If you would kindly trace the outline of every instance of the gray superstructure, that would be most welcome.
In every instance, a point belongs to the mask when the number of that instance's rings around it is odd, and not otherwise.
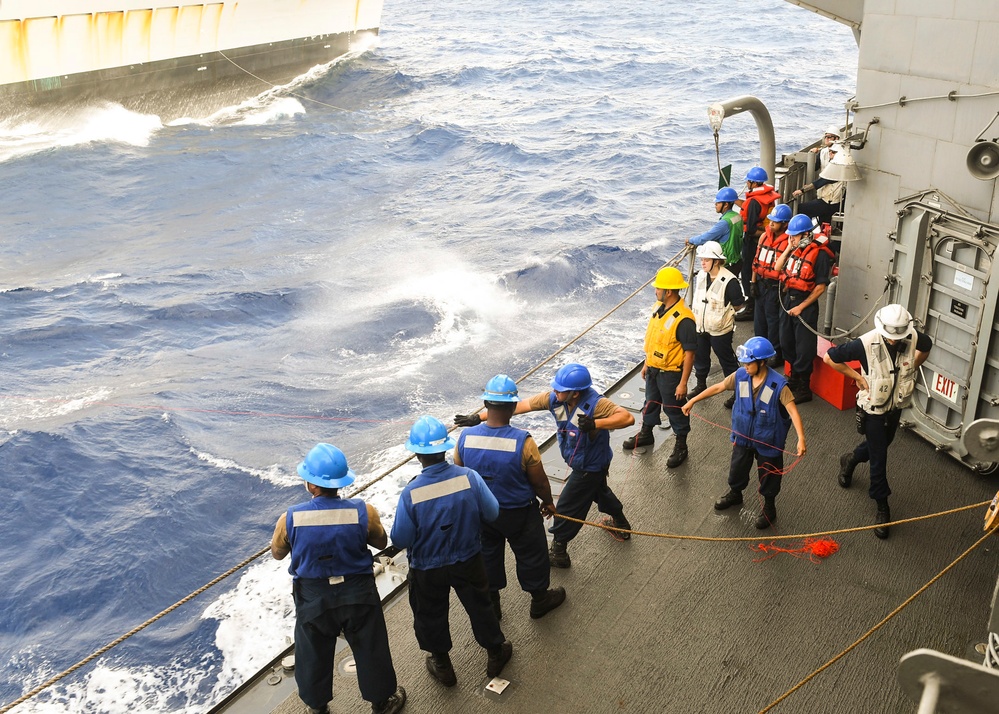
[[[859,43],[859,60],[856,95],[847,105],[853,155],[862,177],[848,185],[843,215],[840,275],[836,291],[833,334],[870,330],[872,310],[879,304],[901,302],[934,339],[935,348],[922,370],[915,407],[906,414],[915,431],[944,451],[982,471],[993,471],[999,458],[985,462],[969,457],[961,439],[965,427],[977,418],[999,418],[999,341],[995,311],[999,281],[992,280],[992,259],[999,240],[999,209],[996,178],[999,173],[999,121],[999,20],[999,3],[982,0],[951,0],[930,3],[917,0],[872,0],[793,2],[853,27]],[[816,58],[822,55],[817,41]]]

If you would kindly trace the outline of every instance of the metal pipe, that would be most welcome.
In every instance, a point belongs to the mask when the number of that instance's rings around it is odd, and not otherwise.
[[[772,182],[775,177],[775,158],[776,154],[774,129],[770,114],[763,102],[757,98],[749,95],[744,95],[722,102],[713,104],[709,109],[709,122],[713,130],[719,131],[724,118],[747,111],[751,113],[756,123],[760,142],[760,160],[759,165],[766,170]]]
[[[822,331],[824,335],[831,335],[836,294],[837,278],[832,278],[828,284],[824,294],[825,300],[825,305],[823,327]]]
[[[936,714],[937,710],[937,704],[939,699],[941,679],[938,675],[932,673],[924,676],[922,680],[924,686],[917,714]]]

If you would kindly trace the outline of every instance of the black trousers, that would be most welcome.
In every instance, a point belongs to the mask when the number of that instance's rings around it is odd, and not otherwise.
[[[431,653],[448,653],[453,645],[450,632],[449,619],[450,589],[453,589],[469,617],[474,637],[479,645],[487,649],[496,648],[504,642],[505,638],[492,608],[483,557],[480,553],[467,560],[443,567],[425,570],[410,569],[409,599],[414,617],[414,630],[421,649]]]
[[[697,346],[695,353],[694,368],[695,376],[698,381],[705,381],[710,371],[712,350],[717,357],[725,377],[739,369],[733,347],[734,330],[722,335],[711,335],[707,332],[696,332]]]
[[[557,509],[559,513],[570,517],[583,520],[588,514],[591,503],[596,503],[599,511],[616,518],[623,516],[623,507],[620,501],[607,485],[608,469],[598,472],[584,472],[573,469],[557,501]],[[561,543],[567,543],[578,534],[581,524],[556,518],[554,524],[549,530],[555,539]]]
[[[800,316],[804,323],[796,317],[792,317],[785,312],[781,312],[780,340],[783,356],[791,364],[792,372],[809,379],[813,369],[813,363],[817,353],[817,341],[816,334],[807,328],[817,329],[819,306],[817,300],[804,309]],[[782,297],[783,305],[787,311],[804,302],[810,293],[804,291],[788,290]]]
[[[687,435],[690,431],[690,418],[682,413],[680,408],[682,404],[676,400],[675,393],[681,377],[681,371],[666,371],[653,367],[646,367],[646,400],[643,413],[643,426],[656,426],[661,424],[661,412],[665,412],[671,428],[676,436]]]
[[[548,554],[548,545],[543,519],[537,505],[531,504],[520,508],[500,509],[499,517],[493,523],[483,523],[481,533],[482,551],[490,590],[497,591],[507,587],[505,564],[505,547],[508,542],[515,558],[518,581],[525,592],[547,591],[550,584],[550,564]]]
[[[297,613],[295,632],[295,677],[301,700],[311,707],[320,709],[332,700],[333,692],[333,664],[337,637],[342,633],[353,653],[357,667],[358,686],[364,700],[373,703],[381,702],[391,696],[397,688],[397,681],[391,657],[385,621],[372,575],[369,579],[374,603],[327,605],[331,600],[336,601],[338,594],[332,594],[335,587],[350,588],[350,583],[332,586],[325,580],[296,580],[293,594]],[[339,599],[372,599],[343,597]]]
[[[783,455],[779,453],[775,456],[763,456],[754,449],[746,447],[733,443],[733,447],[728,480],[728,485],[732,490],[743,491],[749,484],[751,467],[755,458],[760,484],[759,493],[766,498],[775,498],[781,488],[783,464]]]
[[[870,476],[869,497],[876,500],[885,499],[892,493],[887,478],[887,447],[893,442],[900,422],[901,410],[892,410],[884,414],[876,415],[864,413],[864,419],[866,440],[857,446],[854,451],[854,460],[861,463],[870,461]]]
[[[780,340],[780,326],[783,313],[778,297],[780,288],[778,281],[757,277],[759,296],[755,303],[754,322],[754,335],[768,338],[778,355],[783,355],[782,346]]]

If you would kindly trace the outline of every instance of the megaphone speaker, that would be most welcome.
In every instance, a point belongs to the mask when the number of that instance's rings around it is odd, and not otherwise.
[[[969,151],[966,158],[967,167],[972,176],[981,180],[990,180],[999,176],[999,144],[991,141],[977,141]]]

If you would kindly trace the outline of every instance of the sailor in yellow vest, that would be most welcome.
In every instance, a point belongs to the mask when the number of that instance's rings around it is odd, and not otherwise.
[[[838,482],[842,488],[851,486],[855,466],[860,463],[870,461],[869,497],[877,502],[876,523],[880,525],[873,533],[880,539],[888,538],[891,517],[887,498],[891,493],[886,474],[887,449],[893,440],[900,422],[901,410],[910,404],[915,385],[919,367],[927,358],[932,347],[931,337],[914,329],[912,316],[900,304],[889,304],[875,314],[875,329],[845,344],[830,349],[823,359],[826,364],[856,382],[858,388],[857,403],[863,414],[857,429],[867,438],[853,450],[841,455]],[[862,373],[858,372],[848,365],[852,361],[860,361]]]
[[[697,333],[697,344],[694,365],[696,384],[689,396],[693,397],[707,389],[706,381],[711,365],[711,351],[717,356],[725,377],[736,371],[739,367],[733,348],[733,338],[737,310],[747,302],[739,278],[724,267],[726,261],[720,245],[713,241],[708,241],[698,248],[696,255],[701,261],[701,270],[696,274],[694,293],[691,303],[691,309],[695,317]],[[725,402],[726,408],[731,408],[734,401],[734,396]]]
[[[623,442],[623,447],[628,450],[654,443],[653,429],[661,423],[661,412],[665,411],[676,440],[673,450],[667,460],[667,467],[674,468],[683,463],[688,456],[687,437],[690,431],[690,419],[680,411],[687,398],[687,383],[693,366],[697,344],[696,326],[693,314],[680,297],[680,290],[689,287],[680,271],[674,267],[665,267],[658,271],[654,284],[657,301],[647,327],[645,339],[645,361],[641,372],[646,382],[646,397],[641,431]]]

